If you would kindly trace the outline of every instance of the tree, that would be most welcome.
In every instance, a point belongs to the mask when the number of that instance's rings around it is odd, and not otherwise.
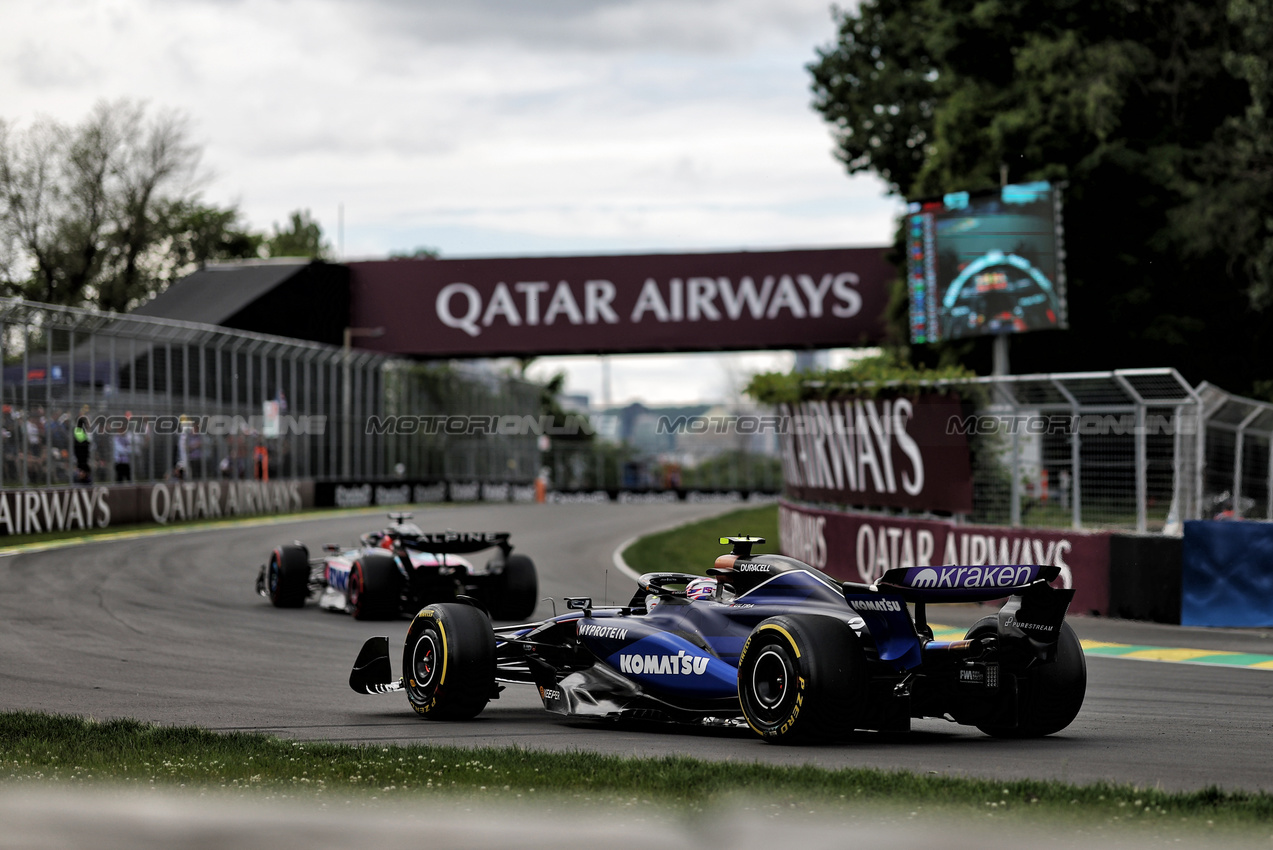
[[[998,186],[1003,166],[1013,181],[1044,179],[1066,182],[1065,219],[1071,331],[1021,335],[1012,342],[1014,372],[1175,365],[1195,380],[1205,377],[1241,392],[1266,372],[1271,318],[1257,309],[1263,287],[1256,271],[1270,217],[1251,212],[1242,231],[1232,225],[1234,193],[1259,191],[1243,182],[1237,162],[1216,155],[1251,117],[1255,81],[1268,66],[1267,0],[1092,0],[864,0],[855,11],[836,11],[840,37],[810,65],[815,107],[832,126],[838,156],[850,173],[872,171],[887,180],[893,192],[912,198]],[[987,340],[912,351],[912,357],[929,362],[954,355],[988,366]],[[1257,139],[1269,140],[1267,125],[1243,129],[1254,152]],[[904,311],[895,312],[899,334],[904,334]],[[1269,210],[1267,190],[1259,210]],[[1243,13],[1262,25],[1247,26]]]
[[[104,309],[123,310],[152,293],[157,283],[148,264],[152,250],[165,237],[157,211],[165,204],[194,198],[200,152],[190,141],[188,123],[182,115],[165,110],[148,117],[145,106],[132,101],[99,102],[84,121],[73,127],[43,118],[22,132],[0,121],[0,245],[10,248],[0,284],[6,293],[58,304],[94,303]]]
[[[324,241],[321,226],[313,219],[309,210],[298,210],[291,213],[287,227],[280,227],[276,222],[273,226],[273,234],[265,242],[266,251],[270,257],[307,257],[313,259],[324,259],[330,252],[330,245]]]
[[[166,284],[176,281],[208,262],[222,260],[250,259],[260,257],[265,239],[264,235],[254,232],[241,221],[241,214],[236,207],[221,208],[196,201],[182,200],[162,204],[157,215],[165,239],[158,248],[155,272],[158,280]]]

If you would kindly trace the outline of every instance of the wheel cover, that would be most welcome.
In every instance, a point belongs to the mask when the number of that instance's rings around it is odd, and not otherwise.
[[[276,557],[272,555],[268,565],[267,578],[268,588],[271,598],[277,594],[279,582],[279,577],[278,562]]]
[[[411,671],[416,688],[427,691],[433,686],[442,664],[442,654],[434,633],[430,630],[426,630],[417,641],[413,649]]]
[[[751,671],[750,684],[759,712],[767,718],[783,714],[782,707],[791,691],[790,686],[794,678],[794,672],[791,668],[788,656],[775,645],[771,644],[762,648]]]

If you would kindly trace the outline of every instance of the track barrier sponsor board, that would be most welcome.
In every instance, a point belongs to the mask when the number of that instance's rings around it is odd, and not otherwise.
[[[1273,627],[1273,523],[1261,522],[1205,521],[1185,522],[1182,553],[1182,585],[1181,624],[1192,626],[1243,627]]]
[[[779,504],[779,523],[782,553],[807,561],[840,581],[875,582],[887,569],[947,565],[969,567],[968,580],[984,565],[1052,564],[1062,569],[1056,585],[1073,588],[1077,591],[1069,609],[1073,613],[1107,614],[1109,601],[1110,533],[963,525],[937,520],[921,520],[877,514],[827,511],[805,507],[783,500]]]
[[[175,481],[141,485],[101,486],[8,490],[0,491],[0,536],[111,528],[139,523],[171,524],[200,519],[247,517],[297,512],[314,506],[315,484],[310,479],[270,481]]]
[[[966,431],[950,427],[951,422],[960,422],[964,411],[957,396],[932,394],[913,397],[812,400],[778,406],[779,413],[789,424],[781,434],[784,477],[788,494],[799,500],[969,513],[973,508],[973,479]]]

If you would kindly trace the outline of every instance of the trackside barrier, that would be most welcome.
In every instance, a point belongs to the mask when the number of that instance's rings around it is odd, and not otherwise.
[[[1107,614],[1109,601],[1110,533],[963,525],[947,521],[914,519],[882,514],[818,510],[783,500],[779,502],[779,523],[782,552],[810,563],[842,581],[873,582],[891,568],[955,564],[969,568],[959,581],[992,583],[983,566],[1029,564],[1061,566],[1058,586],[1072,587],[1076,590],[1070,613]]]
[[[1181,619],[1182,625],[1233,627],[1273,627],[1273,524],[1260,522],[1194,521],[1185,523],[1182,556],[1182,598]]]
[[[110,486],[106,485],[14,490],[0,490],[0,536],[112,528],[139,523],[171,524],[201,519],[236,518],[297,512],[314,506],[314,484],[313,480],[293,479],[269,481],[177,481],[138,485]]]
[[[318,507],[350,507],[391,506],[408,504],[486,502],[545,502],[551,504],[603,503],[617,502],[627,504],[684,502],[753,505],[768,504],[777,501],[778,493],[755,490],[656,489],[597,489],[549,490],[539,493],[535,481],[500,483],[465,480],[445,481],[391,480],[387,481],[370,481],[318,482],[315,486],[314,504]]]
[[[1113,534],[1110,541],[1110,587],[1109,614],[1120,618],[1174,624],[1181,623],[1181,598],[1182,538],[1153,535]]]

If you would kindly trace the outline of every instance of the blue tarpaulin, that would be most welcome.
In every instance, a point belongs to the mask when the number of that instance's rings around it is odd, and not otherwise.
[[[1191,521],[1185,523],[1182,553],[1182,625],[1234,627],[1273,627],[1273,523],[1234,521]]]

